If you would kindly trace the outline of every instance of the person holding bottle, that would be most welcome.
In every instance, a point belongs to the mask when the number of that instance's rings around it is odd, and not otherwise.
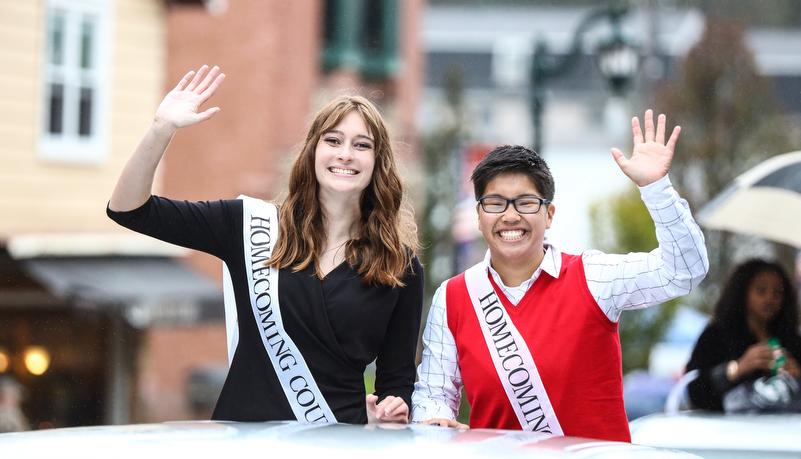
[[[758,259],[751,259],[740,264],[732,272],[723,287],[714,309],[712,319],[698,339],[687,366],[687,371],[698,370],[698,377],[688,384],[688,392],[691,403],[696,408],[714,411],[724,411],[723,400],[725,394],[740,384],[782,372],[786,372],[795,379],[801,377],[798,360],[801,356],[801,337],[798,330],[799,307],[795,287],[782,267],[774,262]]]

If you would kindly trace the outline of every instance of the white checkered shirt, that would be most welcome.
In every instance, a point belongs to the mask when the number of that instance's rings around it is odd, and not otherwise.
[[[622,310],[645,308],[688,294],[705,276],[708,270],[708,261],[703,234],[691,215],[687,202],[679,197],[667,176],[640,189],[641,196],[655,224],[659,247],[649,253],[607,254],[594,250],[583,252],[582,257],[589,290],[604,313],[612,321],[618,321]],[[413,422],[420,422],[433,418],[455,419],[461,400],[462,383],[455,340],[448,327],[445,294],[446,281],[437,289],[432,302],[423,336],[424,348],[422,362],[417,371],[418,380],[413,396]],[[497,272],[491,267],[489,250],[482,263],[492,275],[495,282],[512,304],[516,305],[543,271],[552,277],[558,277],[561,265],[561,253],[545,238],[545,256],[540,266],[530,278],[517,287],[505,286]]]

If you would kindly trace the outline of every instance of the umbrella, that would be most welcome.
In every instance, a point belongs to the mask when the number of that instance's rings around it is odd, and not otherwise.
[[[801,150],[776,156],[764,161],[736,178],[732,184],[701,209],[697,215],[698,221],[703,227],[759,236],[769,240],[801,248]]]

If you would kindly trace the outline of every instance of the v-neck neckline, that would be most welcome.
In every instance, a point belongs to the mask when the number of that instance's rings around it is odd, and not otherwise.
[[[339,264],[335,266],[329,271],[327,273],[323,273],[323,276],[321,280],[320,278],[320,281],[324,281],[330,277],[331,273],[335,272],[336,271],[341,267],[346,264],[346,260],[344,260]]]

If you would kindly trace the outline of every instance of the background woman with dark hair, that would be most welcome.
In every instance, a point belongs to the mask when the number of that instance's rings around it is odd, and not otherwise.
[[[801,356],[801,337],[798,329],[799,309],[795,287],[781,266],[775,263],[757,259],[744,262],[735,268],[724,285],[715,307],[711,322],[700,336],[687,366],[687,371],[699,369],[699,376],[687,386],[691,402],[697,408],[718,411],[723,411],[723,398],[726,392],[738,385],[769,374],[774,365],[775,353],[767,343],[768,338],[778,338],[784,354],[784,369],[797,379],[801,376],[798,361]]]
[[[160,104],[150,128],[124,168],[107,207],[108,216],[125,227],[171,243],[215,255],[224,262],[226,270],[226,319],[229,326],[229,370],[212,419],[240,421],[296,420],[312,422],[407,422],[414,381],[415,354],[422,310],[423,272],[415,253],[418,244],[413,214],[404,208],[405,196],[388,131],[380,112],[370,101],[358,96],[338,96],[317,114],[290,172],[288,197],[281,206],[241,195],[239,199],[202,202],[178,201],[150,195],[154,173],[177,129],[204,122],[220,110],[216,107],[200,111],[200,106],[210,98],[225,78],[218,68],[202,67],[197,73],[189,72]],[[363,371],[372,361],[376,362],[375,394],[365,394]]]

